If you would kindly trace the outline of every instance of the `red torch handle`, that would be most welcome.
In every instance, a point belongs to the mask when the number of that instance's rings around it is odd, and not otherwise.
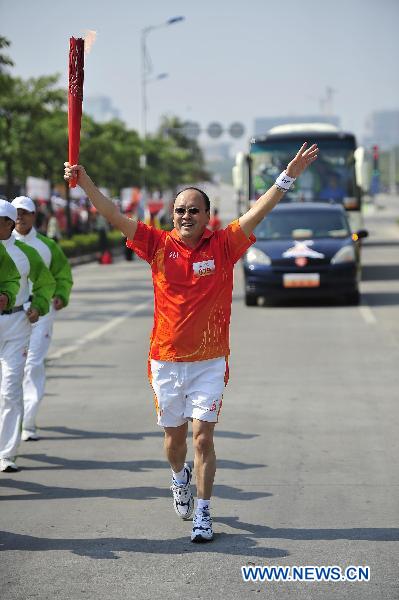
[[[83,95],[84,67],[84,40],[81,38],[72,38],[70,40],[69,63],[69,79],[68,102],[68,131],[69,137],[68,160],[71,165],[77,164],[79,160],[80,138],[82,109]],[[69,188],[76,187],[77,182],[76,178],[69,180]]]

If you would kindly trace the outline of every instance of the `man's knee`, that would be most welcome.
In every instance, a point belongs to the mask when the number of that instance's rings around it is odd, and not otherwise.
[[[194,433],[193,437],[193,441],[194,447],[197,452],[201,454],[206,454],[214,450],[213,435],[213,429],[211,430],[201,430]]]
[[[165,445],[167,449],[172,450],[178,450],[186,445],[187,430],[187,426],[186,424],[179,427],[172,427],[164,428],[165,438]]]

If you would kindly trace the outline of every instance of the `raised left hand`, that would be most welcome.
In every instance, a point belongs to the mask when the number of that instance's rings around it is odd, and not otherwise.
[[[5,294],[0,294],[0,311],[1,311],[5,310],[8,304],[8,296]]]
[[[297,178],[309,165],[317,159],[319,150],[316,144],[312,144],[307,150],[307,142],[305,142],[297,153],[293,160],[289,163],[286,170],[286,174],[291,177]]]
[[[53,306],[56,311],[61,310],[64,306],[64,304],[61,298],[57,297],[54,297],[53,302]]]
[[[26,312],[29,322],[32,323],[32,324],[37,322],[39,318],[39,312],[36,308],[30,307]]]

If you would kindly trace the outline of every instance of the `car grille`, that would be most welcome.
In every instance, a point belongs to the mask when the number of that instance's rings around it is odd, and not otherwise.
[[[282,258],[280,259],[272,259],[272,267],[290,268],[294,268],[296,270],[299,268],[305,272],[311,270],[317,269],[321,266],[326,266],[331,264],[331,259],[329,258],[319,259],[315,259],[309,258],[307,263],[304,267],[298,267],[295,263],[295,258]]]

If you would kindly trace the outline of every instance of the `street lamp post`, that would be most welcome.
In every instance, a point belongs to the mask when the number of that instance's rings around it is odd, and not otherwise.
[[[178,16],[167,20],[167,21],[157,25],[146,27],[141,30],[141,40],[140,44],[141,52],[141,125],[143,141],[145,142],[147,135],[147,112],[148,108],[147,95],[147,84],[151,81],[167,78],[167,73],[163,73],[152,79],[148,77],[152,70],[152,64],[150,56],[147,49],[147,37],[150,32],[156,29],[162,28],[185,20],[183,16]],[[146,160],[145,147],[143,153],[140,158],[140,165],[142,169],[142,185],[144,191],[145,185],[145,169],[147,161]]]
[[[141,120],[143,137],[145,140],[147,133],[147,90],[148,76],[151,72],[152,68],[151,58],[148,52],[146,42],[148,34],[152,31],[161,28],[180,22],[184,20],[183,15],[178,17],[170,18],[165,22],[158,25],[145,27],[141,31],[141,103],[142,111]],[[161,79],[165,77],[166,74],[162,74],[156,78]]]

